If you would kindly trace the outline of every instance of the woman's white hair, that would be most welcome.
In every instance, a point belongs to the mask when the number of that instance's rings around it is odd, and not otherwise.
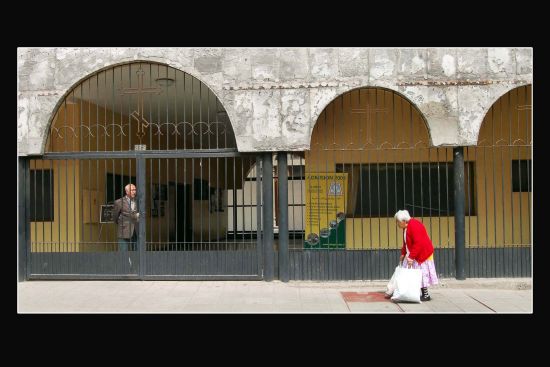
[[[410,221],[411,217],[408,211],[406,210],[399,210],[394,216],[396,220],[400,222],[404,222],[408,223]]]

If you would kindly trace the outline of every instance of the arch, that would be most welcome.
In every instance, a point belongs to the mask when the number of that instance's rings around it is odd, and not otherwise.
[[[449,245],[452,241],[450,234],[454,215],[454,206],[449,202],[452,162],[452,148],[434,146],[431,132],[424,113],[404,95],[390,88],[369,86],[349,90],[331,101],[319,116],[311,134],[310,149],[305,152],[306,187],[312,187],[311,178],[307,181],[307,176],[323,178],[323,174],[333,174],[344,182],[343,198],[334,204],[339,206],[338,210],[346,214],[346,234],[341,236],[346,248],[358,250],[398,248],[399,234],[395,226],[393,215],[397,210],[406,209],[424,222],[431,237],[437,240],[440,246]],[[313,223],[309,208],[318,208],[324,205],[322,199],[310,199],[306,206],[306,223]],[[323,228],[321,221],[317,221],[317,235]],[[330,183],[326,182],[321,184],[312,183],[318,187],[325,187]],[[367,113],[359,116],[353,113]],[[306,239],[309,231],[306,227]]]
[[[380,115],[387,115],[390,111],[395,123],[396,115],[395,107],[398,103],[400,109],[409,108],[410,117],[422,122],[427,138],[422,141],[416,141],[409,144],[412,148],[422,143],[425,147],[433,146],[429,126],[423,113],[406,97],[401,93],[389,88],[379,87],[361,87],[349,90],[337,96],[329,102],[318,116],[311,131],[310,142],[310,149],[314,149],[311,145],[315,137],[316,129],[319,130],[319,122],[329,111],[334,106],[340,102],[343,104],[346,99],[349,99],[346,113],[366,114],[367,123],[373,116],[376,121]],[[377,148],[394,148],[403,146],[404,141],[394,141],[392,144],[387,141],[379,141],[377,145],[372,139],[368,139],[362,146],[348,147],[357,149],[360,148],[368,149]],[[371,103],[366,102],[366,109],[361,108],[365,102],[365,98],[369,99],[376,104],[375,109],[370,109]],[[385,108],[388,97],[390,99],[392,111]],[[343,146],[335,146],[335,148],[342,149],[347,149]],[[383,103],[378,102],[378,98],[383,98]],[[345,113],[342,104],[341,113]],[[399,129],[399,126],[394,124],[394,128]],[[363,102],[360,100],[363,95]],[[347,117],[352,119],[351,115]]]
[[[428,132],[429,140],[429,146],[433,146],[432,131],[425,113],[419,107],[400,91],[396,89],[391,85],[383,85],[369,84],[356,87],[334,90],[334,95],[330,97],[332,99],[323,98],[316,107],[311,120],[314,124],[311,129],[310,142],[316,125],[319,120],[319,118],[327,108],[330,105],[339,98],[356,90],[369,89],[377,89],[391,92],[400,97],[409,103],[421,117]]]
[[[475,246],[504,248],[509,247],[528,247],[532,245],[532,184],[533,180],[532,155],[533,124],[531,111],[532,99],[532,89],[530,83],[508,89],[506,93],[500,94],[491,104],[484,115],[477,133],[475,145],[466,147],[465,160],[475,161],[477,182],[476,197],[479,209],[478,225],[470,227],[482,235],[474,236]]]
[[[54,125],[60,111],[66,110],[67,105],[75,102],[78,97],[75,93],[80,87],[81,98],[83,87],[88,81],[88,88],[90,88],[90,81],[95,77],[97,84],[97,98],[103,102],[112,97],[112,106],[106,104],[105,110],[110,107],[116,108],[114,100],[120,94],[128,94],[127,98],[135,100],[141,98],[136,96],[137,92],[127,92],[128,86],[122,85],[125,91],[120,93],[120,90],[116,90],[114,76],[116,70],[120,70],[120,79],[115,82],[123,84],[122,70],[125,69],[131,70],[134,74],[136,65],[141,72],[141,67],[149,69],[149,81],[148,86],[145,82],[147,72],[143,72],[137,79],[142,78],[143,89],[155,87],[160,90],[161,85],[153,85],[151,81],[153,77],[150,71],[156,67],[156,76],[160,76],[154,82],[160,84],[161,74],[167,75],[170,74],[176,79],[168,80],[173,85],[166,85],[162,86],[166,91],[166,98],[175,98],[168,94],[171,87],[178,87],[178,75],[180,85],[183,77],[184,88],[186,79],[191,80],[191,89],[196,82],[205,96],[201,97],[209,101],[199,100],[199,113],[203,113],[204,108],[203,104],[214,104],[213,108],[208,107],[208,112],[204,111],[204,114],[208,113],[209,122],[206,122],[206,116],[200,116],[200,120],[195,119],[190,124],[186,113],[183,119],[177,117],[178,121],[171,122],[167,121],[160,121],[152,126],[150,130],[157,130],[151,134],[158,134],[185,135],[191,133],[196,135],[198,131],[211,134],[219,132],[220,128],[229,132],[232,147],[238,148],[233,127],[232,120],[229,116],[231,112],[226,109],[218,91],[208,83],[194,75],[199,73],[191,73],[185,70],[186,68],[173,66],[168,63],[144,59],[136,60],[132,60],[113,63],[85,75],[80,75],[76,77],[77,81],[67,88],[50,113],[46,127],[47,133],[43,134],[43,138],[41,148],[41,152],[46,152],[48,148],[47,145],[54,130],[57,131]],[[82,130],[83,134],[107,134],[107,126],[106,122],[103,126],[97,126],[77,127],[76,130]],[[139,130],[139,124],[142,117],[139,113],[134,116],[127,116],[129,121],[133,120],[137,127],[133,130]],[[123,134],[124,128],[131,129],[128,122],[125,127],[121,122],[118,127],[108,126],[114,130],[119,130],[118,135]],[[186,101],[181,95],[177,97],[184,106],[187,103],[197,104],[196,100]],[[108,89],[107,75],[109,72],[113,79],[112,90]],[[104,83],[104,91],[113,95],[107,96],[99,94],[100,83]],[[132,87],[135,89],[136,85],[136,77],[129,75],[127,79],[134,79]],[[131,113],[129,108],[125,113],[129,115],[135,114],[137,110]],[[191,95],[190,98],[200,98],[196,92],[197,96]],[[168,114],[168,102],[166,102],[166,114]],[[142,110],[146,104],[145,100],[141,106]],[[184,89],[183,93],[190,94],[190,92]],[[104,74],[105,80],[99,81]],[[69,127],[62,127],[66,130]],[[93,102],[88,102],[89,106]],[[148,124],[149,121],[143,121]],[[147,97],[140,97],[144,99]]]
[[[529,86],[533,87],[531,82],[521,82],[523,83],[515,84],[512,86],[508,85],[506,89],[502,91],[498,89],[490,89],[489,99],[478,116],[478,119],[471,125],[478,126],[475,132],[474,142],[475,141],[477,145],[479,142],[479,136],[483,126],[483,122],[491,109],[498,101],[512,91],[524,87]]]

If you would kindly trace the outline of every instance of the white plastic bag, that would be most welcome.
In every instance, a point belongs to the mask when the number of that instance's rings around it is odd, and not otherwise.
[[[422,269],[405,268],[401,268],[396,277],[396,286],[391,299],[395,301],[400,301],[421,303],[420,298],[422,279]]]
[[[399,273],[401,268],[402,267],[398,265],[395,269],[395,270],[390,280],[387,285],[387,289],[385,293],[390,296],[391,296],[396,288],[397,284],[396,280],[398,272]]]

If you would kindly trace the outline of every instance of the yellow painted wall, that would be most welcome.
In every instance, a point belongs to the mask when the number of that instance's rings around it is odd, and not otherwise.
[[[393,92],[380,89],[366,88],[346,93],[331,103],[320,116],[312,132],[311,150],[305,152],[306,162],[306,172],[335,172],[335,166],[341,164],[354,164],[348,187],[347,214],[353,213],[359,182],[354,177],[359,178],[359,164],[417,162],[452,162],[452,148],[431,148],[428,130],[420,114],[405,100]],[[470,194],[466,183],[466,195],[475,194],[477,206],[477,215],[469,215],[466,205],[466,247],[522,246],[531,244],[530,231],[532,200],[531,193],[511,193],[511,160],[531,158],[531,113],[522,106],[531,105],[530,88],[523,87],[512,91],[498,100],[484,119],[479,138],[480,144],[490,147],[470,147],[465,150],[465,161],[475,161],[476,192]],[[348,218],[346,222],[346,249],[400,248],[402,241],[394,219],[390,218]],[[435,247],[443,248],[454,247],[454,217],[419,217],[426,226]]]
[[[53,206],[54,220],[46,222],[31,222],[30,226],[31,234],[31,251],[36,252],[69,252],[80,251],[80,238],[81,222],[79,219],[79,214],[81,206],[80,200],[78,200],[79,177],[75,172],[79,170],[79,165],[78,161],[70,160],[48,161],[36,160],[31,160],[30,169],[51,169],[53,173]]]
[[[379,89],[363,89],[350,92],[335,100],[321,115],[312,133],[311,150],[305,152],[306,172],[335,172],[335,164],[352,164],[410,162],[452,162],[452,148],[428,148],[430,144],[429,134],[421,116],[408,102],[392,92]],[[465,160],[475,162],[477,215],[470,216],[466,207],[466,243],[469,247],[531,245],[532,193],[511,193],[511,160],[531,158],[531,87],[522,87],[512,91],[497,101],[484,119],[480,133],[478,146],[465,149]],[[116,232],[113,224],[104,224],[102,229],[97,220],[99,205],[105,203],[105,177],[107,172],[135,176],[135,162],[127,160],[37,161],[30,168],[52,167],[54,173],[54,222],[31,222],[32,242],[56,242],[58,248],[73,251],[112,248],[83,243],[116,242]],[[62,129],[50,136],[47,151],[125,150],[130,147],[124,136],[105,136],[101,129],[93,137],[87,133],[77,138],[68,139],[79,131],[78,125],[81,118],[86,126],[124,121],[128,116],[114,114],[101,106],[79,102],[60,106],[52,127]],[[147,165],[147,181],[155,183],[180,182],[192,183],[191,177],[209,179],[211,185],[228,189],[233,187],[242,188],[241,176],[246,174],[253,161],[236,159],[234,170],[232,158],[227,160],[227,174],[225,167],[226,159],[186,160],[178,160],[176,173],[176,160],[151,160]],[[347,228],[347,248],[397,248],[400,243],[393,218],[350,218]],[[419,217],[426,224],[435,247],[454,247],[454,218]],[[151,236],[157,238],[168,218],[148,218]],[[350,179],[348,213],[352,212],[358,185],[357,180]],[[203,223],[208,222],[207,201],[193,203],[195,210],[205,205]],[[33,251],[54,250],[50,244],[33,245]],[[201,233],[201,229],[194,224],[194,232]],[[146,210],[150,214],[150,201]],[[236,178],[233,184],[233,170]]]
[[[68,177],[76,177],[75,186],[70,186],[70,191],[61,191],[62,200],[68,200],[69,207],[74,201],[78,206],[76,211],[69,213],[70,220],[79,224],[74,228],[69,226],[76,251],[103,251],[116,250],[116,225],[112,223],[99,223],[100,205],[106,204],[105,182],[107,173],[136,176],[136,160],[126,159],[87,160],[69,161]],[[175,212],[175,196],[165,203],[165,216],[151,217],[151,184],[185,183],[192,184],[193,178],[208,179],[210,187],[220,187],[226,190],[235,186],[242,189],[243,178],[255,162],[255,158],[204,158],[200,159],[147,159],[146,169],[147,193],[148,199],[146,203],[147,241],[164,242],[169,240],[169,231],[175,231],[169,212]],[[72,98],[75,103],[63,103],[58,110],[52,124],[50,136],[47,142],[46,152],[93,151],[117,151],[130,149],[129,138],[121,134],[120,128],[111,126],[107,131],[95,125],[126,124],[131,121],[125,114],[113,114],[110,109],[93,103],[83,102],[78,98]],[[208,210],[208,201],[193,201],[193,231],[196,238],[208,238],[208,221],[217,223],[219,217],[220,227],[219,231],[225,237],[227,231],[228,211],[210,214]],[[45,224],[35,223],[33,233],[38,233],[37,241],[42,242],[42,231],[47,241],[58,242],[63,240],[57,232],[64,233],[67,229],[64,219],[54,222]],[[157,148],[164,149],[168,146],[175,147],[176,135],[165,135],[166,141],[155,134]],[[213,240],[218,230],[210,228],[210,238]],[[53,163],[53,170],[58,174],[57,163]],[[155,129],[147,129],[147,134],[154,134]],[[50,227],[59,229],[50,234]],[[143,139],[146,143],[150,136],[146,135]],[[188,143],[193,144],[193,138]]]

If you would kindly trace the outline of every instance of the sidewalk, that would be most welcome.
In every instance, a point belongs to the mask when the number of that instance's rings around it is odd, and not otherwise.
[[[382,297],[387,281],[352,281],[330,282],[292,281],[285,283],[278,281],[269,282],[259,281],[30,281],[18,283],[18,313],[214,313],[416,313],[531,313],[533,309],[531,278],[499,278],[495,279],[469,279],[461,281],[454,279],[440,279],[440,284],[429,289],[433,300],[421,304],[407,303],[394,303]]]

